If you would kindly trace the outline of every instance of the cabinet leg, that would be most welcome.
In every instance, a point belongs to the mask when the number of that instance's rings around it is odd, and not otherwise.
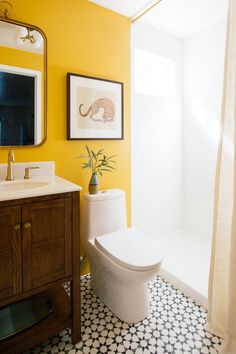
[[[72,249],[73,259],[72,272],[73,276],[71,286],[71,300],[72,322],[72,329],[71,327],[72,335],[72,340],[73,344],[78,343],[81,339],[81,325],[80,292],[80,254],[79,249],[80,251],[79,224],[79,207],[80,203],[79,198],[79,193],[73,193],[73,244]]]
[[[78,343],[81,339],[81,319],[80,298],[80,276],[78,276],[78,279],[73,279],[71,283],[71,300],[72,320],[72,326],[71,330],[72,338],[72,343],[74,344]]]

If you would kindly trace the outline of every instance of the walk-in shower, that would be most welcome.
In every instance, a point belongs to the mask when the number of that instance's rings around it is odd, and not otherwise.
[[[155,8],[155,29],[152,20],[154,13],[142,23],[138,21],[132,25],[131,47],[132,95],[132,224],[150,235],[156,242],[156,248],[162,247],[164,258],[161,274],[204,306],[207,307],[208,278],[210,259],[214,198],[214,183],[218,143],[223,81],[225,36],[226,28],[227,1],[207,2],[218,8],[208,12],[209,8],[204,8],[204,2],[199,1],[203,7],[196,13],[195,8],[186,7],[186,13],[179,14],[183,10],[173,9],[174,3],[168,0],[163,0]],[[199,17],[199,27],[188,25],[191,15],[194,20],[194,16],[205,16],[205,22]],[[167,13],[175,10],[175,18]]]

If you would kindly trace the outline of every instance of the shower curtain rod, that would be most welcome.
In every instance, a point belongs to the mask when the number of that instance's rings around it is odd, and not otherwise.
[[[163,0],[156,0],[152,2],[141,10],[135,15],[132,17],[131,18],[131,23],[134,23],[149,11],[161,2]]]

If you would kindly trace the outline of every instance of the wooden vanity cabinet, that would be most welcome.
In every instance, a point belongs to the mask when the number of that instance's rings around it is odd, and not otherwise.
[[[79,192],[68,193],[0,202],[0,308],[28,297],[34,294],[44,292],[54,304],[54,311],[45,319],[16,335],[0,341],[0,353],[19,353],[23,350],[48,338],[64,328],[70,327],[72,331],[72,339],[74,343],[80,341],[80,289],[79,248]],[[62,284],[70,280],[71,290],[71,298],[66,294]]]
[[[0,300],[13,296],[22,292],[22,251],[20,223],[21,215],[21,210],[20,206],[7,206],[3,207],[0,207]]]
[[[72,269],[71,255],[72,247],[72,198],[58,198],[45,202],[33,202],[22,206],[22,236],[23,274],[23,290],[25,291],[33,289],[51,282],[72,275]]]

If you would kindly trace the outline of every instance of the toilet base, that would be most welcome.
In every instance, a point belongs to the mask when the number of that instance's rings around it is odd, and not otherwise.
[[[132,279],[129,287],[128,282],[119,282],[114,276],[114,275],[108,272],[105,274],[101,275],[101,268],[99,272],[94,271],[92,264],[91,266],[91,284],[92,288],[95,293],[101,300],[118,318],[124,322],[131,324],[140,322],[147,317],[150,311],[150,305],[148,285],[146,281],[140,285],[132,284]]]

